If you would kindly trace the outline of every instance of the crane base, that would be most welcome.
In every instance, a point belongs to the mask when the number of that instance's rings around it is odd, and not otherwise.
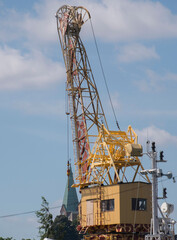
[[[133,240],[131,239],[136,240],[143,240],[145,239],[145,235],[143,234],[139,234],[135,233],[125,234],[121,233],[117,234],[116,233],[114,234],[100,234],[102,235],[95,234],[89,235],[85,235],[83,239],[86,240]]]

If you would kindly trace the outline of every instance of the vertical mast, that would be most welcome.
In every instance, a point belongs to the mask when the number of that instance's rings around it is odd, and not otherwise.
[[[153,235],[157,235],[159,229],[158,222],[158,214],[157,203],[158,205],[157,201],[158,195],[157,197],[158,192],[157,183],[157,178],[155,174],[152,174],[152,214],[153,230]],[[152,148],[152,169],[157,169],[157,154],[155,150],[155,144]]]
[[[85,174],[89,167],[87,160],[91,152],[92,146],[95,141],[103,122],[107,129],[108,128],[106,120],[93,75],[85,49],[79,35],[82,26],[90,17],[90,13],[83,7],[77,7],[64,5],[56,12],[57,23],[57,27],[65,64],[67,76],[67,81],[66,88],[68,95],[69,109],[72,128],[72,132],[75,155],[75,162],[77,167],[76,171],[78,174],[75,179],[81,182],[85,179]]]
[[[151,227],[150,234],[145,235],[145,240],[174,240],[174,226],[176,222],[175,220],[169,218],[169,214],[173,212],[174,205],[170,204],[166,203],[166,202],[162,204],[161,208],[160,208],[158,203],[158,199],[165,199],[166,197],[166,192],[164,194],[164,188],[163,191],[163,195],[162,197],[158,197],[158,178],[160,178],[164,176],[167,176],[170,180],[173,176],[171,172],[167,172],[167,174],[164,174],[162,170],[157,167],[157,162],[161,163],[166,162],[163,158],[163,152],[160,153],[160,160],[157,160],[157,153],[155,149],[155,142],[152,142],[152,150],[153,151],[145,153],[151,158],[152,164],[152,169],[149,169],[141,171],[142,176],[143,175],[147,175],[148,174],[152,175],[152,212]],[[158,213],[159,212],[161,216],[159,218]],[[166,187],[165,190],[166,191]]]

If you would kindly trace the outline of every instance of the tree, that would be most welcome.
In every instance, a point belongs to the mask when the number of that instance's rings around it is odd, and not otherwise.
[[[6,238],[0,237],[0,240],[16,240],[11,237],[8,237]],[[24,238],[21,240],[32,240],[30,239],[24,239]],[[34,239],[33,238],[33,240],[34,240]]]
[[[49,204],[44,197],[40,197],[42,198],[42,202],[41,206],[42,208],[38,211],[35,212],[36,215],[38,219],[38,223],[42,224],[39,227],[39,235],[41,240],[45,239],[44,238],[49,236],[51,227],[53,223],[53,217],[51,213],[49,211]]]
[[[76,229],[77,221],[73,222],[69,221],[67,217],[62,215],[56,217],[54,221],[52,220],[53,216],[52,215],[49,211],[49,204],[43,196],[42,198],[42,202],[41,206],[42,208],[38,211],[36,211],[36,215],[38,219],[39,224],[40,222],[39,231],[40,239],[43,240],[44,238],[48,238],[58,240],[79,240],[81,239],[81,235],[79,235],[77,230]]]
[[[24,239],[24,238],[21,240],[32,240],[28,238],[29,239]],[[33,240],[35,240],[34,238]]]
[[[77,231],[75,227],[72,223],[73,222],[69,221],[67,217],[62,215],[58,216],[57,215],[52,225],[50,230],[50,234],[48,236],[49,238],[57,240],[80,240],[80,236]]]
[[[0,237],[0,240],[12,240],[12,237],[8,237],[6,238]]]

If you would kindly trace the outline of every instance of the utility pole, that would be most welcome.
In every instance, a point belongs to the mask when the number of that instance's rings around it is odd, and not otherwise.
[[[153,173],[152,176],[152,213],[153,229],[153,235],[157,235],[159,226],[158,221],[158,216],[157,199],[158,187],[157,183],[157,179],[156,174]],[[157,169],[157,154],[155,150],[155,142],[153,142],[152,145],[151,160],[152,158],[152,170],[155,169],[153,170]]]
[[[145,153],[151,160],[152,164],[152,169],[145,170],[141,171],[142,176],[143,175],[147,175],[148,174],[152,175],[152,214],[151,225],[150,234],[149,234],[145,236],[145,240],[173,240],[175,239],[174,232],[174,226],[176,222],[175,220],[169,218],[169,214],[173,212],[174,206],[165,202],[160,208],[158,204],[158,199],[162,199],[166,198],[166,188],[163,189],[163,197],[158,197],[158,178],[165,176],[167,176],[169,180],[173,177],[171,172],[167,172],[167,174],[163,174],[162,169],[157,168],[157,163],[160,162],[166,162],[163,158],[163,151],[160,152],[160,160],[157,160],[157,154],[156,149],[155,142],[152,142],[152,151],[147,151],[149,152]],[[158,216],[158,210],[160,213],[161,217]],[[166,208],[162,207],[165,204],[165,207]],[[173,179],[175,183],[175,179],[173,178]]]

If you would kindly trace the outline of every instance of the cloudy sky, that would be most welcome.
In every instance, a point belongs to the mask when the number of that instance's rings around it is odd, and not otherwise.
[[[0,233],[3,237],[26,238],[37,238],[37,229],[36,218],[34,214],[30,214],[4,218],[2,216],[31,211],[40,209],[41,196],[45,196],[52,207],[61,205],[66,181],[67,143],[66,130],[67,126],[65,112],[65,85],[66,75],[61,51],[57,34],[55,14],[59,7],[65,4],[85,6],[91,13],[92,21],[105,74],[117,117],[122,130],[126,130],[129,124],[138,132],[140,142],[144,147],[147,140],[156,141],[157,151],[163,150],[168,163],[160,166],[164,169],[164,173],[169,170],[177,177],[177,162],[175,149],[177,149],[177,92],[177,4],[176,0],[90,0],[67,1],[57,0],[0,0],[0,132],[1,160],[0,189],[1,193],[0,204]],[[110,128],[116,130],[116,124],[109,103],[97,54],[90,22],[86,23],[82,29],[81,36],[87,51],[103,105]],[[162,195],[162,187],[167,187],[168,197],[167,202],[176,204],[176,210],[172,216],[177,219],[177,185],[164,177],[159,185],[159,195]],[[142,162],[145,167],[150,168],[150,159],[143,157]],[[70,142],[70,156],[73,160],[72,146]],[[59,213],[59,207],[54,213]]]

